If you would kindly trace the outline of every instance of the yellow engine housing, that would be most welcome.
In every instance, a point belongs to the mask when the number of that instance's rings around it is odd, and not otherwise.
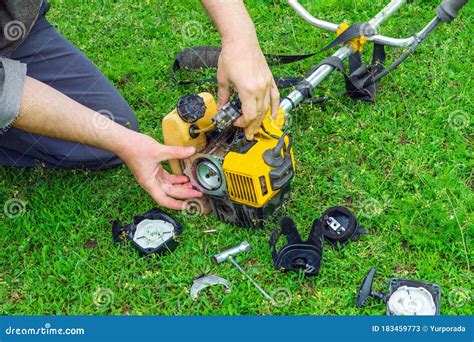
[[[223,167],[228,189],[228,194],[230,199],[236,202],[255,207],[260,207],[266,204],[280,190],[272,190],[272,186],[270,178],[271,167],[267,165],[262,157],[266,150],[274,148],[277,144],[277,140],[269,135],[261,129],[255,136],[255,145],[244,154],[230,151],[224,160]],[[284,123],[284,118],[274,121],[270,119],[270,112],[265,119],[263,124],[268,133],[280,137],[282,136],[281,126],[277,126],[275,122],[280,122]],[[294,159],[292,151],[290,151],[293,165],[294,165]],[[285,137],[286,144],[289,145],[289,137]],[[281,110],[279,114],[283,115]],[[267,191],[263,191],[266,187]]]
[[[286,134],[284,138],[284,148],[281,152],[281,156],[285,161],[286,169],[282,170],[268,164],[264,159],[265,152],[274,148],[284,134],[282,128],[285,122],[284,113],[280,108],[277,119],[271,119],[271,112],[267,113],[262,126],[251,143],[244,139],[241,148],[229,148],[229,137],[234,139],[235,127],[228,127],[229,134],[208,135],[209,133],[201,132],[193,137],[190,133],[191,125],[200,130],[204,130],[212,125],[212,119],[218,111],[217,105],[212,95],[208,93],[198,94],[204,101],[206,108],[204,115],[199,119],[192,123],[185,122],[179,115],[176,109],[171,112],[163,119],[162,126],[165,145],[177,146],[194,146],[197,151],[196,155],[183,160],[171,160],[170,164],[173,174],[187,174],[193,185],[207,195],[211,201],[211,206],[214,211],[226,212],[221,205],[229,206],[238,217],[237,212],[244,211],[244,216],[254,216],[258,218],[245,219],[240,225],[258,225],[251,220],[265,220],[264,208],[272,202],[271,208],[265,210],[273,212],[275,208],[280,206],[284,196],[279,196],[280,191],[285,190],[285,198],[289,197],[289,181],[294,173],[294,159],[291,147],[291,138]],[[222,162],[221,166],[226,188],[221,193],[209,192],[202,188],[196,179],[195,170],[195,164],[208,156],[214,163],[217,159]],[[216,212],[219,219],[223,216]],[[235,207],[235,203],[242,206]]]

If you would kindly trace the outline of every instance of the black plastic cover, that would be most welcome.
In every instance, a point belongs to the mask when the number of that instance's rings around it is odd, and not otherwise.
[[[322,218],[323,230],[325,239],[334,246],[347,244],[351,240],[357,240],[360,234],[368,234],[368,230],[361,229],[354,214],[347,208],[342,206],[336,206],[330,208],[323,213]]]
[[[183,96],[178,100],[177,107],[177,111],[182,120],[189,123],[193,123],[195,122],[204,116],[206,110],[206,106],[203,98],[196,94],[189,94]]]
[[[319,219],[314,221],[308,239],[303,242],[292,219],[288,217],[282,217],[279,223],[280,227],[276,227],[272,232],[270,236],[269,243],[272,249],[272,255],[275,269],[281,269],[298,272],[302,270],[306,275],[313,276],[318,274],[320,269],[323,255],[323,238],[321,221]],[[278,251],[275,249],[279,239],[284,234],[288,242]]]

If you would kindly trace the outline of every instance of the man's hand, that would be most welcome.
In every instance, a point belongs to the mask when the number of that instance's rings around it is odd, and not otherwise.
[[[206,9],[222,36],[222,50],[219,58],[217,79],[219,88],[218,93],[220,107],[230,101],[232,85],[237,91],[242,105],[243,116],[235,122],[235,126],[244,127],[247,139],[252,140],[267,112],[271,106],[273,117],[276,117],[279,104],[279,93],[272,75],[258,42],[254,26],[241,0],[201,0]]]
[[[123,148],[117,152],[119,157],[125,162],[143,189],[148,192],[153,199],[159,204],[168,208],[178,210],[186,208],[186,203],[177,199],[184,199],[201,197],[202,193],[193,189],[186,176],[181,176],[171,175],[162,168],[161,162],[170,159],[182,159],[192,156],[195,152],[194,147],[171,147],[160,144],[150,137],[142,134],[133,134],[132,140]]]
[[[115,153],[127,164],[139,183],[151,196],[159,204],[174,209],[185,209],[186,203],[178,199],[193,198],[203,196],[200,192],[193,190],[187,177],[170,175],[161,166],[161,162],[168,159],[179,159],[189,157],[195,153],[194,148],[172,147],[161,145],[152,138],[126,128],[106,117],[102,119],[110,121],[101,128],[94,123],[96,115],[101,115],[87,108],[47,85],[27,76],[25,83],[21,106],[21,114],[13,126],[30,132],[61,139],[85,144]]]
[[[249,41],[244,41],[223,45],[222,51],[219,60],[217,77],[218,83],[218,92],[219,106],[221,107],[230,101],[231,91],[231,85],[233,85],[237,91],[242,105],[242,110],[243,116],[236,121],[234,125],[240,127],[244,127],[247,139],[252,140],[254,135],[258,130],[268,110],[271,105],[273,117],[276,117],[279,104],[279,93],[271,72],[257,42],[253,42],[250,38]]]

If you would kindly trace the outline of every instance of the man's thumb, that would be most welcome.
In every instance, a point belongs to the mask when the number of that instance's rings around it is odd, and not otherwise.
[[[163,149],[161,153],[161,160],[178,159],[188,158],[196,153],[196,149],[193,147],[171,146],[169,146],[163,145]]]

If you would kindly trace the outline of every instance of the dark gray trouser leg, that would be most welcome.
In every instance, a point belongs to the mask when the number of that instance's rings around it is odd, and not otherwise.
[[[41,14],[38,20],[29,36],[13,54],[10,58],[20,61],[28,65],[28,75],[49,85],[64,94],[89,108],[111,117],[114,121],[137,131],[138,125],[132,110],[123,98],[114,87],[89,59],[57,32]],[[33,167],[39,164],[49,168],[68,169],[76,169],[83,168],[95,170],[111,168],[119,165],[123,162],[112,153],[80,144],[69,142],[29,133],[12,127],[6,132],[0,135],[0,165],[15,167]]]

